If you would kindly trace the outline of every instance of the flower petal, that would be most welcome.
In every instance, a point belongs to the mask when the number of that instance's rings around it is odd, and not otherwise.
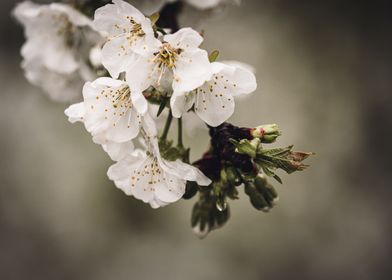
[[[191,28],[182,28],[173,34],[171,34],[165,35],[163,40],[167,42],[171,45],[176,48],[180,48],[184,50],[191,48],[198,48],[201,44],[203,41],[203,37],[196,31]]]
[[[212,72],[211,65],[208,59],[208,55],[205,50],[197,49],[192,49],[194,50],[184,52],[180,54],[176,63],[176,67],[174,70],[173,91],[187,92],[192,90],[200,86],[211,78]]]
[[[211,180],[202,173],[199,169],[195,167],[185,163],[179,160],[173,161],[169,161],[162,159],[160,159],[162,168],[166,173],[171,174],[175,176],[184,180],[197,182],[199,185],[203,186],[207,186],[211,184]]]
[[[134,152],[134,147],[133,142],[130,141],[122,143],[110,142],[106,144],[102,145],[103,148],[105,152],[107,152],[110,157],[113,161],[119,161],[130,155]]]
[[[210,84],[206,84],[197,89],[195,105],[195,111],[198,116],[205,122],[209,125],[215,127],[219,125],[225,121],[233,114],[235,105],[233,97],[231,95],[224,93],[222,88],[216,86],[211,88]]]
[[[64,112],[68,117],[68,120],[72,123],[78,122],[82,122],[85,114],[85,111],[84,102],[80,102],[72,105],[67,108]]]
[[[256,78],[253,72],[243,67],[239,66],[232,66],[217,62],[212,63],[213,72],[218,74],[217,77],[218,77],[217,82],[222,84],[226,92],[228,92],[232,95],[248,94],[256,90],[257,86]]]

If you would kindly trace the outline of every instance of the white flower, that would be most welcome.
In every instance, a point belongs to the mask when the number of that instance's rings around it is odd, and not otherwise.
[[[120,73],[126,71],[138,55],[145,52],[151,47],[157,46],[160,42],[154,36],[154,32],[151,25],[151,21],[147,18],[138,10],[128,3],[121,0],[113,0],[113,4],[109,4],[96,10],[94,20],[94,25],[96,29],[107,35],[107,41],[104,45],[102,51],[102,62],[113,78],[117,78]]]
[[[183,28],[173,34],[165,35],[162,42],[157,48],[148,50],[145,55],[137,57],[127,72],[127,81],[135,87],[144,90],[151,85],[158,89],[165,91],[190,91],[201,85],[211,77],[211,66],[209,61],[207,52],[199,48],[203,40],[202,36],[194,30],[190,28]]]
[[[22,48],[22,54],[25,59],[36,58],[40,58],[44,66],[59,73],[71,73],[78,69],[79,66],[77,45],[82,39],[82,27],[91,27],[92,21],[68,5],[55,3],[48,5],[38,5],[27,1],[15,6],[14,14],[19,21],[24,25],[27,41]]]
[[[52,71],[46,67],[36,59],[32,59],[30,60],[26,60],[22,62],[22,68],[24,69],[27,80],[32,84],[41,87],[47,94],[51,99],[55,101],[64,102],[72,100],[79,100],[81,95],[80,91],[85,81],[81,78],[79,73],[75,72],[69,74],[59,73]]]
[[[70,117],[70,121],[81,120],[77,118],[82,115],[84,124],[87,130],[92,134],[94,142],[101,144],[106,144],[109,142],[124,143],[129,141],[136,137],[139,133],[142,119],[147,110],[147,102],[142,94],[139,92],[131,90],[127,83],[122,81],[109,78],[99,78],[93,82],[87,82],[83,88],[83,94],[84,102],[72,106],[64,112]],[[74,112],[80,112],[79,115]]]
[[[195,113],[205,122],[209,125],[214,127],[219,125],[225,121],[233,114],[235,105],[233,97],[238,95],[252,93],[257,87],[256,79],[253,73],[241,67],[232,66],[217,62],[212,63],[213,74],[211,79],[193,91],[187,92],[175,91],[170,99],[173,117],[181,117],[182,114],[194,106]]]
[[[135,150],[132,155],[126,157],[110,167],[108,171],[108,177],[115,182],[116,186],[125,192],[125,193],[150,204],[154,208],[161,207],[179,200],[183,196],[185,189],[186,181],[195,181],[200,185],[209,185],[211,182],[200,170],[179,160],[175,161],[168,161],[163,159],[159,152],[155,123],[148,114],[144,118],[142,132],[144,138],[147,146],[145,151],[139,150]]]
[[[133,141],[129,141],[121,143],[111,142],[106,139],[104,134],[98,134],[93,137],[94,142],[99,143],[106,143],[102,145],[103,150],[108,153],[108,154],[113,161],[118,161],[129,155],[131,155],[134,150],[134,146],[132,142]],[[68,120],[72,123],[79,122],[84,122],[86,113],[86,107],[84,102],[80,102],[70,106],[65,110],[65,114],[68,116]]]
[[[23,46],[21,52],[24,59],[22,65],[26,72],[27,79],[34,84],[43,88],[53,99],[61,101],[66,101],[75,99],[80,96],[80,90],[84,80],[92,77],[93,73],[81,59],[84,49],[88,49],[90,44],[99,39],[99,34],[92,30],[92,21],[68,5],[55,3],[48,5],[40,5],[27,1],[17,5],[13,12],[14,16],[23,24],[27,41]]]

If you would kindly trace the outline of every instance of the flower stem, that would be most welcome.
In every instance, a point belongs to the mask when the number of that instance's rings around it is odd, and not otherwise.
[[[183,144],[182,129],[182,118],[179,118],[178,121],[178,141],[177,145],[179,148],[183,148],[184,147]]]
[[[171,123],[173,118],[172,114],[170,109],[169,114],[166,121],[163,132],[161,136],[161,140],[166,140],[167,138],[168,133],[170,129]]]

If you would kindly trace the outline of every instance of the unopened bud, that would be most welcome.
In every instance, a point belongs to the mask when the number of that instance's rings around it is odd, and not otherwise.
[[[281,134],[277,125],[275,124],[268,124],[266,125],[262,125],[252,129],[251,131],[251,135],[255,138],[259,138],[263,143],[271,143],[275,141]]]
[[[268,212],[270,208],[270,205],[264,197],[256,188],[254,184],[252,183],[247,182],[245,185],[245,193],[249,196],[251,204],[254,205],[252,206],[258,210],[260,210],[266,212]]]
[[[238,186],[241,185],[242,181],[240,174],[238,172],[235,167],[231,166],[230,166],[226,168],[227,181],[232,185],[234,186]]]
[[[216,200],[216,207],[218,210],[218,211],[222,212],[222,211],[226,210],[227,206],[227,203],[224,197],[225,196],[219,195]]]
[[[277,203],[278,199],[278,195],[276,191],[272,185],[268,184],[266,177],[262,174],[259,174],[255,179],[255,185],[258,192],[263,195],[264,198],[271,207]]]

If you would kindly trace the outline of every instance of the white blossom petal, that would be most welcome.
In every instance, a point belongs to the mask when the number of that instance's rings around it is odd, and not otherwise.
[[[121,143],[111,142],[107,142],[107,144],[103,144],[102,146],[104,150],[110,157],[113,161],[119,161],[126,157],[131,155],[134,151],[134,145],[131,140],[127,142]]]
[[[223,76],[225,80],[223,82],[227,88],[225,90],[234,96],[238,95],[247,94],[251,93],[255,91],[257,87],[256,77],[255,77],[254,73],[244,67],[240,66],[232,66],[217,62],[212,63],[213,73],[219,73],[221,78]]]
[[[231,95],[224,93],[222,89],[217,87],[212,87],[208,85],[204,85],[196,90],[195,111],[198,116],[205,122],[209,125],[215,127],[219,125],[225,121],[233,114],[235,105],[233,97]]]
[[[163,40],[166,42],[170,43],[173,47],[178,48],[185,49],[194,48],[198,48],[201,44],[203,41],[203,37],[196,31],[191,28],[181,28],[181,29],[176,32],[177,33],[165,35]]]
[[[24,69],[27,80],[34,85],[41,87],[48,95],[52,100],[62,102],[75,101],[79,101],[81,97],[81,90],[83,86],[84,82],[81,78],[78,72],[67,74],[62,74],[52,71],[46,67],[40,62],[38,58],[28,60],[24,60],[22,63],[22,68]]]
[[[69,122],[73,123],[78,122],[83,122],[83,121],[85,114],[85,110],[84,103],[82,102],[71,105],[67,108],[64,112],[68,117]]]
[[[208,59],[208,55],[205,50],[197,49],[193,49],[191,50],[185,51],[180,54],[174,70],[173,90],[181,92],[181,91],[185,92],[190,91],[202,85],[206,81],[210,79],[212,74],[211,65]]]

